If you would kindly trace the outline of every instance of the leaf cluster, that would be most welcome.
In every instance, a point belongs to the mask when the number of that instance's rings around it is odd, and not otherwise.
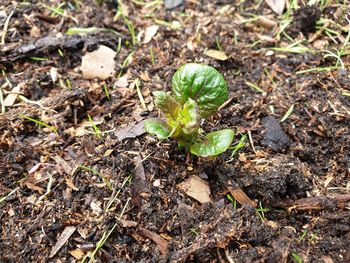
[[[149,119],[145,121],[145,129],[149,134],[154,134],[160,139],[172,138],[177,140],[180,147],[184,148],[193,154],[204,157],[215,156],[227,150],[231,143],[234,137],[234,132],[230,128],[208,133],[205,137],[203,131],[200,126],[202,119],[207,119],[217,112],[219,107],[227,100],[228,96],[227,84],[223,76],[217,70],[210,66],[201,64],[190,63],[183,66],[177,70],[172,79],[172,89],[173,95],[163,91],[157,91],[153,93],[156,107],[164,114],[166,120],[154,119]]]

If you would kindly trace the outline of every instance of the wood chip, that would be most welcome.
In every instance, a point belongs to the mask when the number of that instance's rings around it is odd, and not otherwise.
[[[279,15],[281,15],[283,12],[285,6],[286,0],[265,0],[266,3],[272,10],[273,11]]]
[[[70,251],[69,250],[69,254],[70,254],[76,259],[80,260],[84,255],[85,254],[83,250],[82,252],[82,250],[78,248]]]
[[[242,189],[235,187],[231,186],[227,186],[227,188],[229,191],[233,196],[241,205],[247,207],[254,208],[258,205],[248,197]]]
[[[139,234],[140,234],[145,237],[150,239],[156,243],[159,249],[162,254],[167,254],[168,252],[168,242],[159,235],[146,229],[142,227],[139,227],[138,230]]]
[[[215,59],[219,60],[224,61],[228,59],[228,56],[222,51],[211,49],[210,49],[206,51],[205,54],[206,55]]]
[[[199,176],[193,175],[185,181],[177,185],[178,188],[182,190],[189,196],[193,198],[201,203],[213,202],[210,196],[210,188],[208,182],[200,178]]]
[[[147,27],[145,31],[144,39],[143,40],[143,44],[146,44],[150,42],[157,33],[157,32],[159,28],[159,26],[157,25],[153,25],[148,27]]]
[[[76,229],[77,228],[73,226],[69,226],[67,227],[66,227],[58,239],[55,245],[52,249],[49,255],[49,258],[51,258],[55,256],[56,254],[61,248],[68,240],[73,233],[74,233]]]
[[[23,86],[25,84],[21,83],[20,83],[12,89],[10,94],[4,99],[3,104],[4,106],[8,107],[13,106],[17,98],[18,94]]]

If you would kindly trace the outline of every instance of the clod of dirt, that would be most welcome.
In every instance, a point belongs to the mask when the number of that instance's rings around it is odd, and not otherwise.
[[[268,116],[263,119],[262,122],[265,130],[264,135],[264,139],[263,137],[262,143],[269,146],[272,150],[276,152],[280,152],[286,149],[289,145],[289,139],[285,133],[277,120],[272,116]]]
[[[114,59],[116,52],[112,49],[106,46],[101,45],[96,51],[86,53],[82,58],[82,64],[80,68],[83,74],[83,79],[91,79],[98,78],[104,80],[112,76],[115,72],[114,65],[115,67]]]
[[[242,185],[245,192],[250,198],[255,198],[267,203],[275,203],[283,199],[297,199],[305,196],[306,191],[310,189],[311,186],[306,176],[306,169],[302,163],[296,158],[285,155],[279,155],[274,158],[272,158],[263,165],[262,166],[263,160],[260,160],[261,163],[249,169],[244,169],[241,176],[237,176],[236,180],[238,184]]]
[[[297,32],[301,32],[305,35],[316,31],[316,23],[320,18],[321,11],[320,10],[317,6],[305,6],[296,10],[294,14],[292,27],[293,35],[297,35],[299,33]]]
[[[183,204],[180,204],[178,207],[177,211],[180,219],[181,231],[183,235],[189,230],[193,223],[193,212],[191,207],[187,205]]]

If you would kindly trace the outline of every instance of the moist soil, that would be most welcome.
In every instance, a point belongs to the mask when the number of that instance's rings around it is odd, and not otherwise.
[[[145,4],[141,1],[124,1],[122,6],[114,1],[26,1],[20,2],[4,0],[0,4],[2,29],[10,13],[4,44],[0,46],[1,91],[3,99],[11,94],[15,99],[0,116],[0,262],[274,262],[350,262],[350,92],[349,49],[345,43],[349,28],[347,4],[339,0],[327,6],[299,7],[282,16],[276,15],[264,1],[188,1],[172,10],[166,10],[161,1]],[[142,123],[144,119],[160,116],[153,103],[152,92],[156,90],[171,91],[171,77],[180,66],[189,62],[209,64],[223,74],[228,83],[230,98],[216,115],[202,124],[206,132],[230,127],[236,134],[234,145],[245,138],[244,147],[232,155],[232,149],[213,159],[199,158],[179,150],[174,140],[161,141],[143,132]],[[79,68],[83,54],[97,49],[101,44],[118,51],[115,60],[115,75],[105,80],[85,80]],[[198,176],[209,185],[211,202],[202,203],[188,195],[178,185],[193,176]],[[67,35],[66,31],[72,27],[110,29],[109,31],[95,30],[87,34]],[[207,49],[221,50],[227,57],[222,61],[204,54]],[[157,33],[148,41],[143,41],[146,28],[158,24]],[[319,50],[343,51],[341,58],[326,55]],[[299,48],[301,43],[304,49],[284,52],[292,43]],[[303,70],[327,67],[331,70],[303,72]],[[41,121],[51,127],[36,123],[26,117]],[[289,21],[283,32],[279,32],[285,20]],[[319,18],[329,21],[318,27]],[[119,11],[127,18],[114,18]],[[61,13],[54,8],[63,3]],[[131,26],[135,28],[134,45]]]

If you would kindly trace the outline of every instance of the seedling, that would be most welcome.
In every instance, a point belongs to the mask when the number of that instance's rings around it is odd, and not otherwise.
[[[101,139],[101,132],[100,130],[95,123],[89,114],[87,114],[88,118],[89,121],[94,131],[94,133],[98,139]]]
[[[49,129],[53,132],[57,134],[58,134],[58,133],[55,127],[52,126],[48,124],[38,120],[32,118],[21,114],[19,114],[19,117],[23,118],[35,123],[36,124],[40,126],[45,127]]]
[[[173,138],[177,140],[180,148],[184,148],[188,151],[197,156],[206,157],[216,156],[227,150],[234,138],[234,132],[230,128],[208,133],[205,137],[203,130],[200,128],[201,120],[206,119],[215,114],[220,106],[227,100],[228,94],[227,83],[221,74],[215,68],[206,65],[191,63],[183,66],[177,70],[172,79],[172,87],[173,95],[163,91],[157,91],[153,93],[155,100],[156,107],[161,110],[167,120],[151,119],[146,120],[144,125],[147,132],[151,134],[155,134],[159,139]]]

